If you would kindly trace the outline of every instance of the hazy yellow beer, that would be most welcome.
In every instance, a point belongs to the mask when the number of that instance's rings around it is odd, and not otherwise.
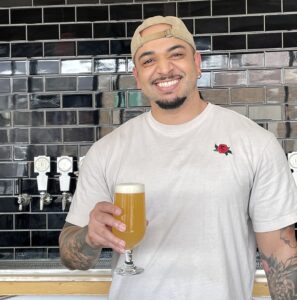
[[[115,189],[114,204],[122,209],[122,214],[119,216],[113,216],[118,220],[126,224],[126,232],[121,232],[114,228],[112,230],[115,235],[126,242],[126,249],[130,250],[136,246],[143,238],[145,233],[146,227],[145,199],[144,188],[144,184],[132,183],[118,184]]]

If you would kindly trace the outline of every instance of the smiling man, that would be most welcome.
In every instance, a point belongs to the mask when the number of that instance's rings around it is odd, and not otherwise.
[[[201,74],[200,65],[201,59],[192,36],[179,18],[158,16],[145,20],[136,30],[130,47],[135,67],[133,71],[138,86],[150,101],[151,110],[127,122],[94,144],[87,154],[81,169],[76,190],[64,228],[60,236],[60,252],[63,263],[70,269],[88,269],[95,264],[103,247],[111,248],[120,255],[114,259],[116,266],[124,262],[125,242],[112,234],[111,227],[125,232],[127,226],[114,218],[122,213],[120,208],[112,204],[116,184],[126,182],[141,182],[145,184],[147,213],[149,224],[144,239],[134,250],[134,260],[146,271],[133,277],[113,276],[109,300],[195,300],[199,299],[224,300],[251,300],[256,262],[256,246],[259,248],[267,276],[272,298],[278,300],[297,299],[297,261],[294,225],[297,220],[297,190],[283,151],[275,137],[252,121],[234,112],[204,101],[200,98],[196,83]]]

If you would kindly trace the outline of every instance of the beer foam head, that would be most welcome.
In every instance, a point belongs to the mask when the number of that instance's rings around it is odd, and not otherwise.
[[[130,194],[137,193],[144,193],[144,184],[140,183],[120,183],[122,184],[117,184],[115,188],[115,193],[126,193]]]

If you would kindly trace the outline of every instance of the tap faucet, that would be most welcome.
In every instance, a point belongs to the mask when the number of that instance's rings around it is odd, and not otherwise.
[[[296,184],[297,184],[297,152],[290,152],[292,153],[288,153],[288,159],[289,165],[293,172],[292,174]]]
[[[31,196],[26,193],[22,193],[22,178],[18,178],[18,200],[17,202],[19,206],[19,211],[22,211],[23,207],[29,205],[31,201]]]
[[[40,210],[43,210],[44,206],[49,204],[52,202],[52,198],[50,194],[48,192],[47,194],[48,177],[46,173],[50,172],[50,157],[46,156],[37,156],[39,157],[34,157],[34,173],[38,173],[37,180],[38,190],[40,193]]]
[[[70,187],[70,177],[69,173],[73,172],[73,157],[67,156],[62,156],[57,158],[57,173],[58,173],[62,174],[59,176],[60,189],[62,193],[62,195],[60,196],[62,204],[62,211],[66,210],[66,205],[72,201],[72,196],[70,192],[69,193]]]

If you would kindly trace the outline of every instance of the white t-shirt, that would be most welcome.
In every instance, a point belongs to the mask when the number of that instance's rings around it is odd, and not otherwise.
[[[144,273],[129,278],[114,274],[109,299],[116,300],[195,300],[199,299],[224,300],[251,300],[256,261],[255,257],[256,247],[254,231],[261,232],[276,230],[297,222],[297,193],[295,184],[282,149],[273,135],[250,120],[234,112],[209,103],[205,110],[193,120],[180,125],[165,125],[156,121],[150,113],[145,113],[127,122],[94,144],[87,155],[80,173],[77,187],[66,222],[81,226],[88,225],[90,211],[98,201],[112,201],[115,184],[122,182],[141,182],[145,184],[148,227],[144,240],[134,251],[135,264],[145,268]],[[118,264],[122,263],[124,257],[120,257]],[[223,143],[229,147],[224,150]]]

